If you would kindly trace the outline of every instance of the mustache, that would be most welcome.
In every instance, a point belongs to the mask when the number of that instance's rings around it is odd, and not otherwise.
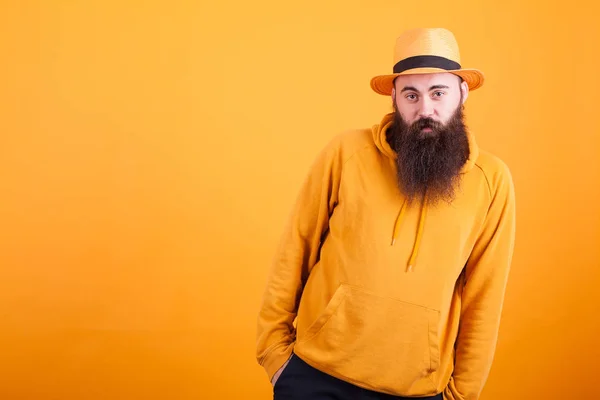
[[[409,129],[412,131],[420,131],[427,128],[431,129],[435,131],[441,131],[444,127],[441,123],[429,117],[425,117],[427,118],[422,118],[414,122],[413,123]]]

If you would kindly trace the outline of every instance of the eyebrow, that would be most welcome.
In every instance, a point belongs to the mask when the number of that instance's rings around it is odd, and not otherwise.
[[[434,85],[429,88],[429,91],[437,89],[449,89],[449,86],[443,85],[439,84],[441,85]],[[402,93],[406,91],[411,91],[420,92],[414,87],[410,86],[406,86],[401,90],[401,94]]]

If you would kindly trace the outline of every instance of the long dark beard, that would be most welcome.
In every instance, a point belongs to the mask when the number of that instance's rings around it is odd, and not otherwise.
[[[469,157],[470,153],[467,131],[463,119],[462,106],[459,106],[450,120],[445,125],[430,118],[420,119],[409,125],[404,120],[396,108],[394,122],[387,132],[387,139],[393,149],[397,154],[398,183],[400,188],[410,202],[420,198],[426,193],[428,202],[435,204],[440,200],[450,202],[455,198],[455,191],[460,183],[460,172]],[[432,132],[425,133],[421,130],[427,127],[431,128]]]

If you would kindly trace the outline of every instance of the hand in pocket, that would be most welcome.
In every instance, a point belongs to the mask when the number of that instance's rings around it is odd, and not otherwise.
[[[286,368],[290,361],[292,356],[290,356],[279,370],[276,372],[271,380],[272,385],[274,386],[284,370]]]

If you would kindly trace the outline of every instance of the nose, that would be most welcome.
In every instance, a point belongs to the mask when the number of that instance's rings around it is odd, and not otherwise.
[[[434,115],[434,107],[433,102],[430,98],[425,97],[421,99],[421,100],[418,111],[420,119],[421,118],[428,118]]]

